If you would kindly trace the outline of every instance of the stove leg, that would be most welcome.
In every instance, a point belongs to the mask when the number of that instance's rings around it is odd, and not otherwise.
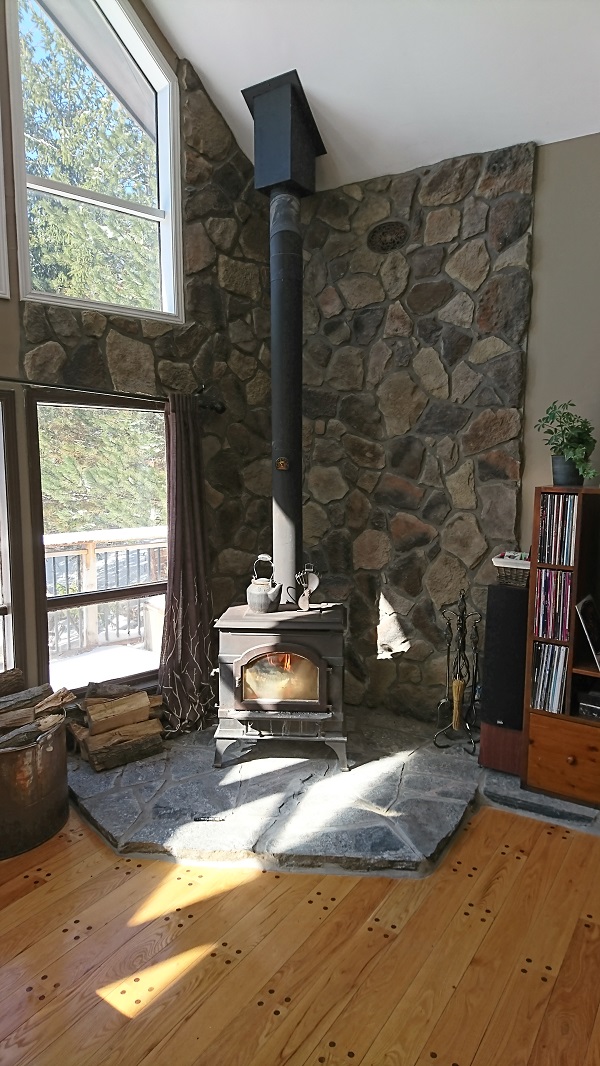
[[[346,745],[346,741],[325,740],[325,742],[335,753],[339,761],[341,771],[348,771],[349,769],[347,762]]]
[[[222,759],[226,751],[232,744],[236,743],[236,739],[216,739],[215,744],[215,753],[213,765],[214,768],[222,768]]]

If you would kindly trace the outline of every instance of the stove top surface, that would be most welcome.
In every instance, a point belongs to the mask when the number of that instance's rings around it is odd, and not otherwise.
[[[345,627],[346,617],[346,610],[344,605],[340,603],[332,604],[313,604],[306,612],[295,608],[291,605],[280,605],[277,611],[266,613],[252,612],[246,604],[229,607],[214,623],[217,629],[280,631],[285,629],[338,630],[342,631]]]

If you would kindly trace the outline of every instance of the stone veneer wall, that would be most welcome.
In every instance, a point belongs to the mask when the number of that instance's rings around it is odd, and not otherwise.
[[[495,546],[514,547],[520,469],[523,363],[530,290],[529,265],[533,146],[525,145],[480,157],[466,157],[404,175],[382,178],[317,195],[303,202],[306,264],[304,394],[304,443],[306,463],[305,541],[309,555],[323,574],[322,596],[347,601],[350,611],[347,682],[348,703],[385,704],[431,718],[438,700],[445,665],[439,607],[466,586],[472,602],[482,607]],[[253,170],[186,61],[179,66],[182,107],[186,324],[176,327],[134,315],[108,315],[26,301],[22,318],[22,367],[27,379],[93,389],[161,395],[165,389],[192,391],[202,382],[228,405],[225,414],[205,414],[206,484],[215,612],[242,598],[255,553],[270,549],[270,413],[268,281],[268,202],[253,190]],[[380,236],[385,253],[370,249],[381,223],[395,224]]]
[[[515,547],[522,438],[521,428],[526,334],[530,308],[530,242],[534,146],[526,144],[483,155],[458,158],[400,176],[385,177],[317,195],[304,202],[306,267],[304,393],[306,472],[305,539],[315,566],[326,574],[322,591],[349,603],[350,625],[346,695],[349,703],[384,704],[426,717],[433,716],[445,676],[445,649],[440,608],[466,588],[471,606],[485,610],[487,584],[495,579],[491,559],[498,549]]]

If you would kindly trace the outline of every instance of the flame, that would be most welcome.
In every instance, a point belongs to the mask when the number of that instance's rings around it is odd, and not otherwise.
[[[290,672],[292,668],[291,663],[291,653],[271,653],[266,655],[269,665],[282,668],[285,672]]]

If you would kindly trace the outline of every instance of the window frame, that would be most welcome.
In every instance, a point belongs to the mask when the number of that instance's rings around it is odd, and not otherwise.
[[[10,299],[7,222],[5,186],[4,175],[4,162],[2,124],[2,116],[0,112],[0,299]]]
[[[92,0],[107,20],[115,35],[130,54],[154,89],[157,102],[157,169],[159,204],[157,208],[27,174],[25,158],[24,117],[20,64],[18,0],[6,0],[7,39],[11,105],[20,299],[81,309],[92,308],[107,312],[181,324],[184,320],[183,305],[183,264],[181,196],[179,88],[176,74],[126,0]],[[27,195],[30,190],[65,197],[79,203],[111,209],[118,212],[159,222],[161,311],[42,292],[33,288],[30,263]]]
[[[5,639],[12,647],[11,662],[6,662],[6,668],[13,666],[26,671],[26,638],[24,604],[23,559],[22,543],[20,537],[21,523],[19,461],[17,441],[16,402],[14,391],[0,387],[0,483],[5,490],[0,492],[0,534],[3,560],[7,563],[2,569],[0,588],[0,611],[5,619]]]
[[[135,410],[151,410],[165,413],[164,401],[150,399],[134,399],[116,394],[89,393],[57,388],[26,386],[24,390],[29,459],[30,506],[34,555],[33,577],[35,585],[37,662],[38,680],[40,684],[49,683],[50,669],[48,612],[69,607],[73,608],[118,600],[137,599],[145,595],[166,595],[167,581],[119,587],[118,589],[100,590],[51,597],[47,595],[46,584],[43,508],[37,408],[38,404],[59,404],[63,406],[115,408]],[[156,683],[157,671],[146,671],[110,680],[140,683],[146,681]]]

